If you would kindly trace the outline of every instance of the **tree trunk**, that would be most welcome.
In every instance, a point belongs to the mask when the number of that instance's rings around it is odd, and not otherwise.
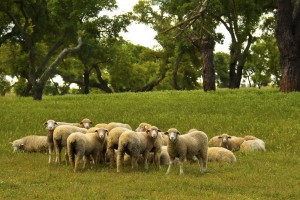
[[[84,72],[84,94],[89,94],[89,84],[90,86],[89,81],[89,77],[90,73],[88,67],[85,67]]]
[[[276,36],[279,49],[280,53],[280,60],[282,71],[282,78],[280,84],[280,91],[287,93],[287,92],[300,91],[300,29],[300,0],[298,0],[294,3],[294,7],[290,0],[278,0],[278,12],[277,17]]]
[[[113,92],[108,86],[106,81],[102,78],[102,74],[100,69],[99,68],[97,64],[93,64],[92,66],[96,71],[97,77],[99,82],[100,83],[96,86],[101,89],[107,93],[111,93]]]
[[[36,100],[42,100],[43,88],[44,90],[45,85],[41,84],[36,84],[34,88],[33,86],[33,99]]]
[[[215,42],[211,36],[203,36],[200,40],[199,50],[200,50],[202,61],[202,71],[203,83],[203,87],[204,91],[214,91],[216,90],[215,81],[215,75],[214,58],[214,54],[213,54]]]
[[[23,91],[22,92],[22,96],[24,97],[28,97],[30,94],[31,89],[32,91],[32,85],[30,81],[28,81]]]
[[[173,86],[175,90],[180,90],[180,88],[178,78],[178,74],[179,66],[183,56],[183,53],[181,52],[179,53],[174,66],[173,77]]]

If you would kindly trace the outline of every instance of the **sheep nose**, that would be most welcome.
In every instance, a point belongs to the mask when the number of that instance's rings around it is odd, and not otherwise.
[[[156,138],[157,136],[157,132],[156,131],[152,131],[152,134],[151,134],[153,138]]]

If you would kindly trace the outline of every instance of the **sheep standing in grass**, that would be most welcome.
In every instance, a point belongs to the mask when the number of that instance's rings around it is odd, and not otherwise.
[[[69,135],[67,139],[67,149],[69,157],[69,160],[75,172],[77,171],[79,164],[83,157],[85,157],[84,162],[83,169],[87,164],[89,165],[90,160],[90,156],[92,156],[93,160],[95,166],[97,166],[99,157],[104,148],[103,145],[107,133],[106,129],[99,128],[94,131],[95,132],[91,132],[84,134],[80,132],[75,132]],[[76,157],[76,162],[75,159],[75,155]]]
[[[253,152],[257,151],[264,152],[266,151],[265,146],[265,142],[263,140],[256,138],[258,139],[252,139],[244,141],[240,146],[240,151],[243,152],[247,153],[249,152]]]
[[[66,125],[61,125],[57,127],[56,127],[53,132],[53,139],[56,156],[56,158],[55,162],[60,164],[61,162],[61,152],[64,146],[65,148],[67,144],[67,139],[70,134],[74,132],[78,132],[85,133],[87,132],[87,129],[74,126]],[[66,162],[68,162],[68,155],[66,150],[65,154]]]
[[[47,152],[48,148],[47,136],[30,135],[25,137],[15,140],[11,143],[13,148],[13,152],[19,151],[30,152],[28,153],[35,152]]]
[[[168,147],[167,147],[170,158],[170,163],[167,171],[166,174],[169,174],[172,166],[176,158],[179,158],[180,171],[180,175],[184,174],[183,169],[183,162],[186,160],[193,160],[193,156],[197,157],[200,168],[201,173],[202,172],[206,171],[207,167],[207,158],[208,144],[208,140],[207,136],[204,132],[200,131],[195,131],[182,135],[180,133],[177,129],[173,128],[171,128],[165,133],[167,134],[169,138]]]
[[[138,167],[138,163],[137,162],[140,155],[141,153],[143,156],[145,169],[148,170],[148,157],[151,150],[154,150],[154,154],[156,154],[155,156],[159,158],[161,150],[161,146],[158,145],[162,145],[162,142],[158,142],[156,141],[158,137],[159,138],[158,134],[159,135],[158,131],[156,127],[153,127],[145,132],[126,131],[122,133],[119,139],[118,149],[117,156],[117,172],[121,172],[121,168],[123,164],[124,158],[124,154],[126,153],[131,156],[132,168],[136,168]],[[157,164],[160,166],[159,161]]]
[[[208,150],[208,161],[211,162],[223,162],[231,164],[236,162],[237,160],[233,152],[225,148],[221,147],[209,147]]]
[[[107,139],[107,153],[109,158],[110,166],[113,167],[115,163],[115,158],[114,160],[115,154],[115,149],[118,149],[118,145],[120,136],[123,132],[130,130],[130,129],[122,127],[116,127],[112,129],[108,132]]]
[[[58,125],[58,123],[54,120],[48,120],[43,124],[45,125],[47,130],[48,130],[47,138],[48,146],[48,152],[49,156],[48,163],[51,163],[52,157],[52,153],[54,149],[53,134],[54,130]]]

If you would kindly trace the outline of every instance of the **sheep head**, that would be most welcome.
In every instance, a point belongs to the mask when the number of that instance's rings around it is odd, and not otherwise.
[[[108,130],[103,128],[98,128],[100,129],[96,129],[95,132],[97,132],[100,139],[100,140],[104,141],[106,136],[108,132]]]
[[[231,136],[227,134],[223,134],[221,135],[217,138],[221,139],[223,144],[226,145],[228,144],[230,139],[231,139]]]
[[[177,140],[178,136],[178,135],[182,134],[177,130],[178,129],[173,128],[169,129],[166,133],[165,131],[165,134],[168,135],[168,137],[171,142],[175,142]]]
[[[150,134],[151,137],[155,139],[156,137],[157,139],[158,133],[161,131],[155,126],[151,126],[150,128],[145,131],[147,132],[145,133]]]
[[[58,126],[57,122],[54,120],[48,120],[43,124],[45,125],[47,130],[53,130],[57,127],[55,126]]]
[[[140,123],[140,124],[136,130],[134,131],[139,132],[143,132],[151,128],[151,125],[146,123]]]
[[[84,119],[80,122],[80,126],[87,129],[94,123],[89,119],[86,118]]]

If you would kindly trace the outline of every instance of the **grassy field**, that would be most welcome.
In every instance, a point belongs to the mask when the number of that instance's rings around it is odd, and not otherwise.
[[[108,94],[86,95],[76,95],[49,97],[44,97],[42,101],[34,101],[30,98],[6,97],[0,99],[0,199],[151,199],[246,199],[300,199],[300,160],[299,156],[300,148],[299,142],[300,128],[300,93],[281,94],[276,90],[239,89],[241,90],[220,90],[216,92],[206,93],[199,91],[180,92],[174,91],[143,93]],[[31,153],[13,153],[9,142],[29,134],[46,135],[46,131],[43,124],[47,119],[54,119],[60,121],[77,122],[86,117],[97,123],[105,123],[113,121],[129,123],[135,129],[140,122],[147,122],[157,126],[163,130],[174,127],[184,133],[193,127],[206,132],[209,137],[224,133],[240,136],[252,134],[266,141],[267,152],[250,154],[236,153],[238,162],[232,165],[208,163],[208,172],[200,175],[197,164],[184,164],[184,176],[179,176],[179,167],[175,165],[169,176],[164,175],[168,167],[164,165],[160,171],[153,166],[146,173],[140,165],[139,171],[132,171],[129,167],[125,168],[123,173],[117,174],[116,170],[104,165],[97,169],[87,169],[74,174],[70,166],[49,164],[47,154]]]

